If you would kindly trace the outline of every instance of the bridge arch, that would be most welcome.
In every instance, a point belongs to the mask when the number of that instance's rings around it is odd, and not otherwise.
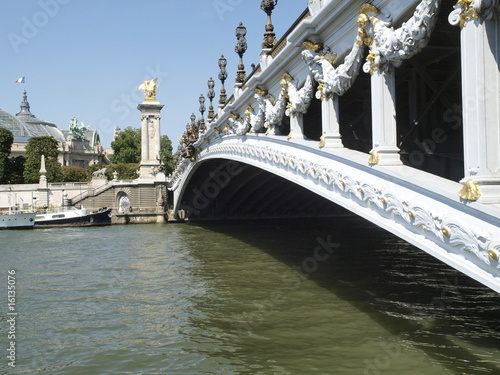
[[[310,192],[380,226],[495,290],[500,292],[500,217],[498,213],[500,198],[500,171],[498,167],[498,148],[492,146],[498,138],[498,43],[491,43],[500,22],[495,7],[490,4],[462,5],[450,0],[414,0],[406,2],[382,2],[379,9],[369,2],[359,8],[357,2],[310,1],[309,14],[303,16],[275,49],[261,53],[261,64],[242,85],[236,85],[234,95],[220,105],[216,118],[212,118],[191,141],[187,135],[196,134],[197,124],[181,139],[187,153],[179,153],[176,169],[169,180],[175,210],[198,202],[206,211],[199,210],[201,215],[223,216],[229,206],[241,207],[251,199],[248,207],[273,204],[273,195],[282,200],[283,207]],[[228,167],[243,170],[227,186]],[[417,146],[429,165],[410,158],[416,155]],[[334,53],[329,47],[335,48],[344,61],[332,63]],[[427,147],[429,136],[433,137],[434,147]],[[246,187],[251,180],[256,184],[252,189]],[[284,134],[280,128],[290,128],[289,134]],[[423,77],[425,82],[418,82],[417,74]],[[317,139],[320,127],[323,135]]]

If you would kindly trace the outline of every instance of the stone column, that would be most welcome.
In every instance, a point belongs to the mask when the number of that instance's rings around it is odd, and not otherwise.
[[[290,135],[287,137],[290,139],[304,139],[303,130],[303,114],[301,113],[295,113],[297,114],[290,115]]]
[[[339,114],[339,100],[337,95],[336,95],[323,98],[321,102],[322,116],[322,123],[323,137],[325,144],[325,148],[342,148],[343,146],[340,133]]]
[[[372,132],[373,148],[380,153],[380,160],[379,165],[402,165],[397,144],[396,110],[395,99],[396,101],[395,84],[395,73],[392,67],[386,72],[374,71],[371,78],[372,116]]]
[[[498,17],[494,17],[490,20],[468,20],[461,32],[462,91],[463,109],[464,155],[464,182],[470,179],[479,184],[481,192],[481,203],[500,203],[500,154],[499,150],[500,140],[500,74],[499,70],[500,48],[498,42],[500,38],[500,21]]]
[[[140,174],[139,179],[143,181],[154,181],[154,175],[158,170],[160,163],[159,159],[160,155],[160,112],[163,107],[163,105],[156,101],[146,100],[137,106],[141,113],[141,151]]]

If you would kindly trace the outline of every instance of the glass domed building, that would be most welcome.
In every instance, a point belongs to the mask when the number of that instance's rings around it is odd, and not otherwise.
[[[40,119],[31,113],[26,90],[24,90],[23,97],[20,107],[20,111],[15,116],[0,108],[0,128],[4,128],[9,130],[13,133],[14,139],[11,156],[15,157],[25,154],[25,149],[30,137],[47,136],[51,136],[59,142],[59,161],[64,166],[72,166],[87,167],[95,163],[107,164],[107,159],[105,151],[100,142],[99,136],[96,130],[86,130],[84,139],[76,139],[72,137],[70,131],[61,131],[56,124]]]

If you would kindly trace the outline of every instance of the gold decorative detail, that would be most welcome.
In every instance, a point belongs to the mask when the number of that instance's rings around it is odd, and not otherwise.
[[[363,14],[374,13],[375,16],[377,16],[381,14],[380,10],[375,6],[371,4],[367,3],[366,3],[362,5],[359,11],[359,14]]]
[[[413,221],[415,218],[415,213],[412,211],[408,211],[408,215]]]
[[[387,205],[388,203],[385,197],[383,197],[380,199],[383,205]]]
[[[370,18],[367,14],[372,13],[376,16],[380,15],[380,10],[372,4],[366,3],[359,9],[359,15],[357,20],[358,28],[358,36],[356,40],[356,44],[362,45],[371,46],[373,42],[372,38],[364,30],[366,22],[370,22]]]
[[[381,160],[379,152],[375,150],[372,150],[370,153],[371,156],[370,157],[368,160],[368,163],[371,165],[377,165],[380,161]]]
[[[240,118],[240,115],[233,112],[229,112],[231,113],[229,114],[231,118],[236,119],[236,120]]]
[[[330,179],[330,175],[327,173],[325,173],[325,177],[328,179]]]
[[[424,231],[427,231],[427,227],[426,226],[422,224],[421,227]]]
[[[214,131],[218,134],[220,134],[222,132],[219,128],[215,127],[217,128],[214,128]]]
[[[264,96],[268,95],[268,91],[260,88],[258,86],[254,91],[259,95]]]
[[[289,140],[292,138],[293,134],[294,133],[290,132],[287,137],[288,141]]]
[[[317,53],[323,49],[324,47],[322,42],[315,43],[309,40],[307,40],[303,42],[302,46],[306,49],[311,50]]]
[[[451,232],[449,228],[445,226],[443,227],[442,227],[441,231],[444,236],[448,238],[452,237],[451,236]]]
[[[492,260],[497,261],[499,260],[499,256],[497,252],[493,250],[488,250],[488,254],[489,256]]]
[[[319,146],[318,144],[319,148],[322,148],[326,146],[326,140],[324,136],[321,136],[320,139]]]
[[[338,54],[334,53],[326,60],[331,64],[333,64],[337,57],[337,55]]]
[[[459,27],[462,29],[469,20],[472,19],[479,20],[479,16],[475,10],[471,5],[471,3],[475,0],[458,0],[457,5],[459,5],[462,9],[462,13],[461,11],[460,16]]]
[[[144,91],[145,95],[145,101],[152,101],[156,102],[156,89],[160,86],[157,83],[158,78],[154,78],[154,79],[145,81],[139,86],[138,91]]]
[[[228,122],[225,126],[224,130],[227,134],[231,129],[231,127],[229,123]]]
[[[459,197],[464,200],[471,201],[475,201],[481,196],[481,192],[479,187],[479,183],[476,182],[471,179],[467,180],[464,185],[459,192]]]
[[[364,194],[364,189],[363,188],[359,188],[358,191],[362,194]]]
[[[346,185],[345,181],[341,180],[340,183],[342,186],[343,187],[347,186]]]
[[[280,82],[280,84],[282,87],[287,86],[289,82],[293,81],[293,77],[288,73],[284,73]]]
[[[204,138],[204,142],[208,144],[209,142],[210,144],[210,140],[208,138]]]

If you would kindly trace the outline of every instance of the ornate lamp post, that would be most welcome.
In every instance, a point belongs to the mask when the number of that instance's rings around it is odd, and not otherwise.
[[[264,40],[261,47],[265,49],[272,48],[276,45],[277,41],[275,37],[274,26],[272,25],[271,14],[278,2],[278,0],[261,0],[261,8],[267,15],[267,23],[265,29]]]
[[[209,122],[212,122],[214,118],[213,98],[215,97],[214,84],[214,80],[211,78],[210,77],[207,84],[209,89],[207,95],[210,101],[210,104],[208,114],[208,118]]]
[[[199,131],[200,133],[204,133],[206,129],[203,115],[206,109],[204,104],[205,102],[205,98],[202,93],[199,98],[199,101],[200,105],[199,110],[201,114],[201,118],[199,121]]]
[[[236,29],[236,37],[238,41],[235,48],[235,51],[240,57],[236,79],[236,83],[242,83],[245,81],[246,77],[243,62],[243,55],[247,49],[247,45],[245,35],[246,37],[247,29],[243,25],[241,21],[239,25]]]
[[[220,70],[218,77],[222,84],[220,95],[219,104],[222,105],[226,104],[227,99],[225,87],[224,89],[224,83],[227,78],[227,73],[226,69],[227,61],[224,57],[224,55],[222,55],[220,59],[219,58],[218,63]]]

